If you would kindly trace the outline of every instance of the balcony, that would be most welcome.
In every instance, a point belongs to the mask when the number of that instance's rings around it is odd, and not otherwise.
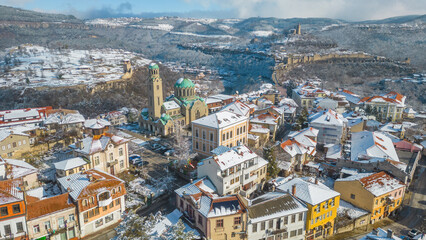
[[[104,207],[109,205],[112,201],[111,195],[109,191],[105,191],[98,195],[98,206],[100,207]]]
[[[116,158],[116,160],[109,162],[107,162],[107,167],[116,166],[114,165],[118,164],[118,160]]]

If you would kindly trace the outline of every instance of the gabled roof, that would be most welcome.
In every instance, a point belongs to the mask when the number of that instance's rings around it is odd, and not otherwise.
[[[324,110],[314,114],[310,115],[309,118],[310,124],[321,124],[325,125],[342,126],[347,122],[347,119],[343,118],[343,116],[330,109],[326,110]]]
[[[231,103],[223,107],[223,108],[221,111],[225,110],[226,111],[232,112],[240,115],[247,116],[247,118],[250,114],[250,107],[244,103],[243,103],[238,100],[236,101]]]
[[[276,125],[278,124],[278,120],[280,117],[279,115],[269,112],[265,112],[267,113],[263,113],[256,116],[251,119],[250,120],[251,123],[264,124],[272,125]]]
[[[11,169],[8,176],[6,176],[10,179],[14,179],[23,177],[28,175],[33,174],[38,172],[37,168],[33,167],[33,166],[26,162],[21,160],[7,159],[3,159],[3,160]],[[0,163],[2,161],[1,157],[0,159]]]
[[[336,181],[359,181],[365,189],[377,197],[401,188],[405,186],[402,182],[390,176],[385,172],[383,171],[378,173],[362,173],[344,178],[337,179]]]
[[[360,132],[352,133],[351,146],[351,161],[365,160],[373,158],[388,158],[395,161],[399,161],[399,158],[396,152],[393,144],[391,139],[385,135],[379,132],[362,131]]]
[[[181,197],[185,195],[189,196],[196,195],[203,193],[207,195],[215,195],[216,191],[217,191],[215,186],[214,185],[208,178],[209,177],[204,177],[194,181],[193,183],[189,183],[175,190],[175,193],[179,195]]]
[[[128,142],[128,140],[124,138],[114,135],[105,133],[101,135],[96,135],[92,137],[87,137],[82,140],[82,148],[80,149],[76,149],[75,151],[80,153],[87,154],[93,154],[99,152],[104,151],[110,143],[117,145],[123,144],[127,142]]]
[[[85,118],[79,113],[73,113],[65,114],[62,112],[58,112],[51,114],[44,120],[44,124],[48,125],[49,124],[58,124],[62,125],[69,124],[81,123],[85,122]]]
[[[74,157],[76,158],[72,158],[64,160],[59,162],[53,163],[56,169],[65,171],[86,165],[87,163],[83,158],[79,157]]]
[[[308,210],[304,205],[288,193],[274,192],[269,192],[250,201],[250,205],[247,209],[251,222],[254,223],[285,216],[292,214],[303,212]]]
[[[212,197],[210,203],[210,208],[207,213],[207,217],[217,217],[221,216],[237,214],[238,213],[242,213],[242,211],[246,209],[237,196],[233,195],[232,196],[216,197]]]
[[[213,128],[222,128],[227,127],[240,122],[247,121],[248,117],[243,115],[224,110],[198,119],[191,122],[194,124],[196,124]]]
[[[0,129],[0,142],[7,138],[8,137],[12,135],[28,136],[30,135],[20,132],[15,132],[12,130]]]
[[[21,179],[11,179],[9,180],[4,180],[0,181],[0,205],[2,205],[15,202],[22,201],[24,200],[24,196],[23,192],[20,187],[23,183]]]
[[[84,127],[87,129],[102,129],[108,126],[111,126],[110,122],[104,119],[87,119],[84,123]]]
[[[78,173],[67,176],[57,179],[58,183],[62,186],[62,188],[69,192],[70,197],[75,201],[81,197],[91,196],[95,194],[99,193],[109,188],[115,187],[124,182],[124,181],[112,175],[97,169],[90,169],[83,173]]]
[[[69,193],[65,193],[63,194],[44,199],[40,200],[36,198],[32,197],[27,198],[27,221],[35,219],[47,215],[51,215],[55,213],[73,208],[76,206],[69,200]]]
[[[296,187],[296,192],[295,197],[296,197],[304,202],[309,204],[313,206],[330,199],[340,195],[341,194],[329,188],[323,184],[319,182],[317,184],[313,183],[308,179],[304,180],[300,178],[295,178],[283,184],[276,188],[284,192],[292,193],[292,186],[295,185]]]
[[[266,165],[267,165],[267,161],[260,157],[254,152],[252,151],[247,147],[243,145],[241,146],[236,146],[225,152],[219,155],[215,155],[207,158],[201,161],[199,164],[200,165],[204,164],[204,162],[210,161],[210,160],[216,164],[222,171],[251,159],[257,158],[258,160],[259,167]]]
[[[280,145],[282,149],[293,157],[300,154],[304,154],[307,153],[312,156],[316,154],[316,148],[317,142],[312,139],[317,137],[319,131],[317,129],[310,127],[309,127],[296,132],[291,132],[288,136],[289,139],[285,141]]]

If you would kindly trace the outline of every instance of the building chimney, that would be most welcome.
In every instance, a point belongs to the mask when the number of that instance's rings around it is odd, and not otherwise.
[[[292,185],[292,195],[295,196],[296,194],[296,185],[294,185],[296,184]]]
[[[193,183],[193,179],[190,179],[190,183],[192,184]]]
[[[318,178],[315,178],[315,184],[319,185],[318,184]]]
[[[393,237],[393,231],[390,229],[388,229],[387,232],[387,238],[388,238],[392,239]]]

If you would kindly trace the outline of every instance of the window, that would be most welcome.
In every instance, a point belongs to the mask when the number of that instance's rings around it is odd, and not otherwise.
[[[26,140],[23,140],[23,144],[26,144]]]
[[[265,228],[266,222],[264,221],[262,222],[261,223],[261,231],[265,230]]]
[[[284,224],[287,225],[288,223],[288,216],[285,216],[284,219]]]
[[[107,211],[108,207],[107,209],[107,206],[104,206],[103,209],[103,211]]]
[[[39,225],[35,225],[34,227],[33,225],[33,232],[35,233],[39,233],[40,232],[40,228]]]
[[[18,222],[16,223],[17,233],[19,233],[24,232],[23,223],[22,222]]]
[[[83,213],[84,222],[88,222],[88,217],[89,219],[88,212],[84,212],[86,213]]]
[[[102,219],[97,219],[99,220],[95,221],[95,227],[97,228],[102,226],[103,224],[103,218],[100,218]]]
[[[46,230],[50,230],[51,228],[51,226],[50,221],[46,221],[44,224],[44,226]]]
[[[206,146],[203,142],[203,150],[205,153],[206,149]]]
[[[21,212],[20,207],[20,205],[19,204],[15,204],[14,206],[13,204],[12,210],[13,208],[13,213],[16,214]]]
[[[299,216],[299,220],[297,221],[303,221],[303,213],[300,213]]]
[[[116,199],[115,204],[115,205],[119,205],[120,203],[120,199]]]
[[[15,142],[12,143],[13,147],[13,148],[17,147],[17,143]]]
[[[237,128],[236,134],[239,135],[239,128]]]
[[[206,139],[206,134],[204,130],[202,133],[202,138],[205,139]]]
[[[214,137],[213,133],[210,133],[210,141],[214,141]]]
[[[84,199],[82,202],[82,204],[83,206],[87,206],[87,199]]]
[[[109,208],[113,208],[114,206],[114,202],[113,201],[109,204]]]
[[[272,229],[273,227],[273,220],[270,220],[268,224],[268,227]]]
[[[6,148],[5,146],[2,146],[2,149],[3,151],[7,149]]]
[[[278,218],[276,224],[276,229],[280,229],[281,227],[281,220],[282,219]]]
[[[299,228],[297,235],[302,235],[303,231],[302,227],[300,230]]]
[[[216,220],[216,227],[218,228],[222,228],[223,226],[223,219],[218,219],[220,220]]]
[[[197,149],[199,149],[198,142],[196,142],[195,147]]]
[[[351,199],[355,199],[355,194],[351,194]]]
[[[241,223],[241,217],[235,217],[234,220],[234,225],[240,225]]]
[[[114,159],[113,153],[110,153],[109,155],[110,161],[113,161]]]
[[[105,223],[106,223],[110,222],[114,220],[114,218],[113,214],[111,214],[105,217]]]
[[[95,159],[95,165],[99,165],[100,164],[99,157],[100,156],[96,156]]]
[[[255,223],[251,226],[254,226],[252,228],[252,232],[257,232],[257,223]]]
[[[198,223],[201,225],[203,225],[203,220],[201,215],[199,215],[198,218]]]
[[[296,219],[296,215],[294,213],[291,217],[291,223],[295,223]]]
[[[283,239],[288,239],[288,232],[284,232],[283,235]]]
[[[195,136],[198,137],[199,136],[198,131],[198,129],[196,129],[195,132]]]
[[[246,132],[246,126],[243,126],[243,132]]]
[[[120,168],[124,168],[124,160],[120,160]]]
[[[70,214],[69,216],[69,220],[70,222],[75,221],[75,217],[74,214]]]
[[[290,232],[290,237],[295,237],[297,234],[297,230],[294,230]]]
[[[22,142],[20,141],[18,141],[18,146],[21,146],[22,144]]]
[[[223,134],[222,139],[222,141],[225,141],[225,134]]]
[[[226,135],[226,139],[229,139],[229,132],[227,132]]]
[[[119,156],[123,156],[123,148],[119,148]]]
[[[59,219],[58,217],[58,224],[59,228],[61,228],[65,227],[65,224],[64,217],[60,217]]]
[[[75,233],[74,229],[72,229],[68,231],[68,238],[70,239],[75,238]]]
[[[4,207],[0,208],[0,215],[3,216],[7,216],[8,215],[8,211],[7,207]]]
[[[93,204],[94,202],[94,197],[92,197],[94,196],[90,197],[89,203]]]
[[[4,231],[6,236],[11,235],[12,234],[11,230],[11,226],[9,225],[4,225]]]
[[[233,136],[233,132],[231,130],[230,132],[230,138],[234,137]]]

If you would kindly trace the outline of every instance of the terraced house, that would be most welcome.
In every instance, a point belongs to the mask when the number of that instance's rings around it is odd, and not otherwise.
[[[100,231],[120,221],[121,221],[121,215],[125,210],[125,200],[126,190],[124,185],[124,181],[114,176],[102,171],[93,169],[84,172],[74,174],[58,179],[58,182],[61,188],[64,193],[68,192],[71,200],[76,206],[78,217],[78,223],[80,230],[80,237],[84,237],[96,232]]]
[[[336,215],[340,200],[340,194],[321,183],[317,179],[307,178],[295,178],[278,186],[277,191],[287,192],[292,194],[295,197],[303,202],[307,206],[308,210],[306,220],[306,239],[310,240],[315,239],[321,239],[333,235]]]
[[[24,192],[20,190],[23,183],[21,179],[12,179],[10,180],[6,180],[0,181],[0,239],[8,239],[21,240],[28,239],[26,219],[26,208],[24,196]]]
[[[371,213],[370,223],[374,223],[387,217],[402,204],[403,199],[406,187],[403,183],[384,172],[380,172],[378,173],[362,173],[345,178],[337,179],[334,186],[335,190],[341,193],[342,199],[358,207],[368,211]]]

